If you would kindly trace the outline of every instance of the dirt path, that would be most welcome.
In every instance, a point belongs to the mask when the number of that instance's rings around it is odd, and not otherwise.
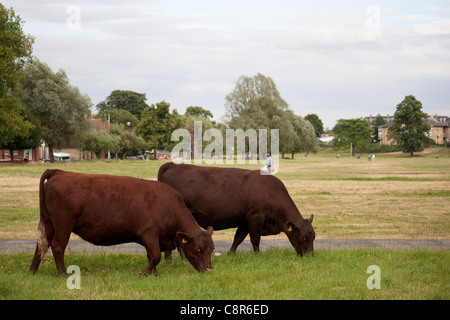
[[[450,239],[353,239],[347,240],[339,239],[319,239],[314,242],[315,249],[330,249],[334,250],[357,249],[369,248],[374,249],[401,250],[428,249],[450,250]],[[120,253],[145,254],[145,249],[140,245],[135,243],[131,243],[112,246],[96,246],[82,240],[70,240],[66,252],[83,253]],[[36,241],[32,240],[0,240],[0,254],[27,253],[33,254],[36,246]],[[288,240],[280,240],[275,239],[271,240],[262,240],[259,248],[263,251],[273,248],[293,248]],[[215,241],[215,251],[222,254],[227,253],[231,245],[232,241]],[[238,247],[238,251],[249,251],[253,249],[250,241],[246,240]]]

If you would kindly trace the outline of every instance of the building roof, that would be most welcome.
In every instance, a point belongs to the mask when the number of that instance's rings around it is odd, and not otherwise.
[[[424,118],[421,120],[425,123],[429,123],[431,127],[450,127],[450,117],[448,116],[429,116],[428,118]],[[383,125],[378,127],[381,128],[389,128],[393,126],[393,119],[392,117],[392,121],[388,121]],[[437,121],[436,118],[446,120],[444,121]]]

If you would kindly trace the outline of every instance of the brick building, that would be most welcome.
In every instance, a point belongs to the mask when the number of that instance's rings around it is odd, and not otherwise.
[[[450,116],[440,116],[436,115],[432,116],[422,119],[422,121],[430,125],[430,131],[428,132],[428,136],[430,139],[434,140],[436,144],[448,146],[450,143],[449,139],[450,137]],[[393,139],[388,139],[388,132],[389,128],[393,126],[393,116],[391,121],[387,121],[385,125],[379,126],[378,135],[379,140],[381,144],[389,145],[396,144],[396,141]]]
[[[49,160],[49,154],[48,147],[45,143],[41,143],[43,144],[33,149],[17,150],[13,150],[14,160],[16,162],[32,161],[35,162]],[[94,153],[88,152],[84,152],[72,144],[68,138],[63,148],[56,148],[52,151],[55,153],[61,152],[70,154],[70,160],[93,159],[97,159]],[[95,129],[98,131],[108,129],[108,121],[104,119],[91,119]],[[0,149],[0,162],[9,162],[11,158],[10,154],[10,150]],[[101,156],[102,158],[106,155],[102,154]]]

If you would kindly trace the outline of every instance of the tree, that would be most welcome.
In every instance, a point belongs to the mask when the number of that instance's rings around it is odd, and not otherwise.
[[[198,106],[190,106],[186,109],[185,116],[202,117],[208,120],[211,120],[213,117],[213,115],[210,111]]]
[[[293,124],[294,129],[298,137],[298,141],[295,146],[295,148],[291,151],[292,155],[291,159],[294,159],[294,153],[299,152],[304,152],[308,153],[311,152],[315,153],[318,151],[318,147],[319,141],[318,141],[314,127],[310,122],[298,115],[294,115]]]
[[[80,147],[83,151],[87,151],[92,152],[96,155],[97,159],[100,159],[102,152],[106,152],[108,150],[114,150],[118,149],[119,142],[117,137],[112,136],[105,130],[97,131],[93,128],[86,131],[81,134],[80,143]]]
[[[128,129],[122,124],[115,123],[110,125],[109,133],[113,138],[116,143],[111,147],[111,151],[115,153],[119,158],[124,159],[128,153],[141,153],[142,150],[146,148],[147,144],[143,138],[139,137],[134,129]]]
[[[202,113],[190,113],[186,112],[183,118],[184,119],[184,123],[182,127],[188,130],[190,135],[191,143],[191,159],[195,159],[194,145],[195,137],[194,139],[195,126],[195,122],[202,122],[202,127],[201,137],[203,137],[206,130],[214,128],[214,123],[207,118],[199,114],[204,114]],[[201,151],[209,144],[209,142],[202,139]]]
[[[414,152],[419,152],[423,150],[425,145],[429,143],[431,139],[427,138],[427,134],[430,130],[430,125],[422,120],[427,116],[422,110],[422,103],[412,95],[410,95],[405,97],[403,101],[398,105],[395,113],[393,126],[389,129],[388,134],[389,138],[394,138],[401,147],[403,152],[409,153],[412,157]]]
[[[354,156],[357,149],[367,147],[370,142],[372,138],[372,130],[369,123],[360,117],[359,119],[342,119],[338,120],[337,124],[334,130],[336,135],[333,142],[335,148],[346,148],[351,147],[351,155]]]
[[[291,159],[294,159],[295,153],[302,152],[317,152],[318,148],[318,140],[315,135],[314,129],[310,122],[297,115],[291,110],[285,111],[280,123],[276,124],[279,127],[284,129],[280,131],[280,149],[283,158],[285,153],[291,153]]]
[[[379,114],[378,114],[373,122],[373,138],[375,142],[379,142],[379,127],[385,124],[386,122],[384,118]]]
[[[279,128],[280,132],[280,137],[289,135],[288,129],[281,124],[286,121],[284,113],[288,108],[288,104],[281,96],[274,82],[271,78],[258,73],[255,77],[242,76],[237,80],[236,85],[232,92],[226,96],[225,101],[226,112],[225,119],[228,126],[233,129],[243,129],[244,131],[248,129],[267,129],[269,133],[271,129]],[[270,140],[268,144],[270,147]]]
[[[158,102],[160,103],[153,104],[142,113],[140,122],[138,126],[138,132],[148,143],[150,149],[164,149],[170,148],[170,146],[174,144],[171,140],[171,134],[176,129],[182,127],[183,123],[183,117],[175,110],[170,113],[170,103],[164,101]]]
[[[314,128],[316,137],[320,137],[324,132],[323,122],[322,121],[318,116],[317,114],[309,114],[304,117],[304,120],[309,121],[313,127]]]
[[[21,111],[22,112],[21,116],[25,122],[29,122],[32,126],[28,133],[23,135],[16,135],[13,140],[3,146],[4,149],[8,149],[10,151],[11,161],[12,163],[14,160],[14,155],[13,150],[31,149],[36,147],[40,145],[42,137],[42,129],[38,120],[32,115],[30,111],[23,107]]]
[[[22,69],[25,63],[31,60],[32,46],[34,42],[34,38],[30,35],[24,34],[22,27],[24,20],[17,16],[11,7],[8,11],[0,2],[0,97],[3,97],[10,90],[14,91],[20,78]]]
[[[96,107],[100,113],[106,113],[109,111],[116,109],[122,109],[128,111],[139,119],[140,119],[142,113],[148,106],[146,102],[146,93],[139,93],[127,90],[114,90],[104,101],[98,103]]]
[[[115,123],[122,124],[127,127],[133,128],[137,127],[137,126],[139,122],[138,118],[130,112],[126,110],[122,109],[114,109],[109,111],[105,111],[94,116],[93,117],[93,118],[100,119],[108,119],[108,114],[110,117],[110,123]]]
[[[69,139],[79,131],[85,131],[88,127],[88,122],[86,119],[91,103],[89,97],[80,93],[77,87],[71,86],[65,72],[61,69],[55,74],[46,64],[36,59],[32,63],[27,65],[24,69],[25,73],[25,77],[20,80],[19,93],[21,101],[41,123],[43,130],[43,138],[49,146],[50,162],[54,162],[53,149],[60,147]]]
[[[17,139],[21,139],[27,137],[32,129],[34,128],[33,124],[28,120],[23,117],[23,115],[26,111],[20,101],[18,97],[7,94],[9,95],[0,98],[0,148],[4,148],[8,149],[8,145],[12,143]]]
[[[33,37],[24,33],[22,27],[24,21],[17,15],[11,7],[8,11],[0,2],[0,147],[4,147],[14,142],[14,140],[26,138],[29,133],[34,127],[32,123],[22,117],[26,113],[17,95],[17,85],[20,78],[23,75],[22,70],[25,63],[31,60],[32,46],[34,41]]]
[[[286,101],[282,99],[280,94],[274,82],[271,78],[259,73],[253,77],[241,76],[238,80],[234,89],[231,93],[226,96],[225,101],[227,124],[232,128],[240,128],[245,130],[251,128],[269,128],[271,121],[275,115],[282,116],[282,111],[287,109],[288,105]]]

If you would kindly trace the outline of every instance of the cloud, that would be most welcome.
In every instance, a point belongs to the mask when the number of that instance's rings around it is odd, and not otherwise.
[[[449,31],[450,22],[441,11],[449,8],[422,8],[412,1],[407,6],[379,7],[380,15],[378,28],[368,28],[368,19],[377,19],[373,11],[367,12],[369,5],[358,2],[359,7],[342,6],[330,1],[306,2],[282,1],[278,2],[262,1],[249,2],[227,1],[208,2],[200,1],[78,1],[80,29],[71,29],[66,25],[72,13],[67,12],[68,7],[74,5],[74,1],[4,1],[26,20],[25,30],[36,36],[34,54],[55,69],[64,68],[73,84],[89,95],[94,103],[101,101],[114,89],[126,89],[146,93],[150,103],[166,100],[181,112],[189,105],[199,105],[211,110],[218,120],[224,113],[224,98],[233,88],[236,80],[242,75],[252,76],[259,72],[273,78],[282,96],[297,114],[317,113],[328,127],[332,127],[337,119],[381,112],[393,114],[396,105],[408,94],[418,93],[416,98],[428,101],[431,114],[448,104],[449,96],[442,84],[450,86],[448,57],[450,49]]]

